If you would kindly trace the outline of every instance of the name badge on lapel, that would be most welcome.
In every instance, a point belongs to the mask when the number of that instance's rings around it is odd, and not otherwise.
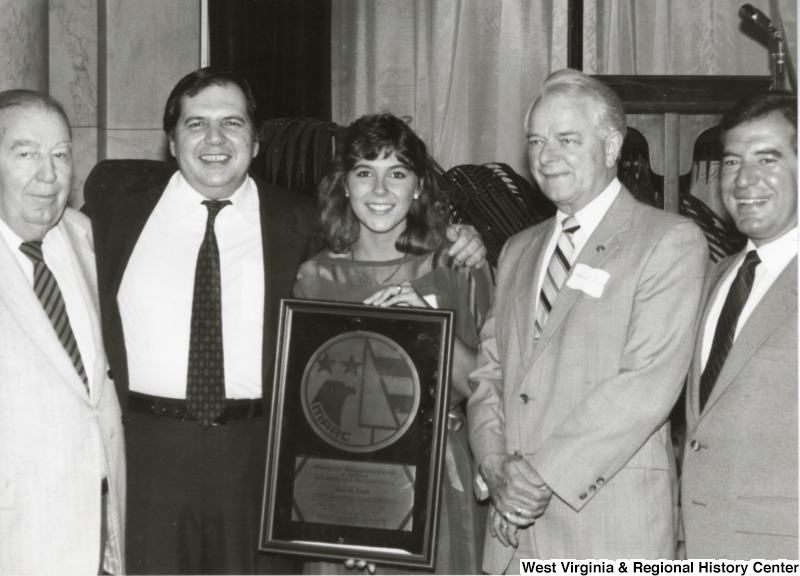
[[[569,288],[581,291],[594,298],[598,298],[602,296],[606,284],[610,277],[609,273],[601,269],[592,268],[582,263],[578,263],[574,268],[566,283]]]

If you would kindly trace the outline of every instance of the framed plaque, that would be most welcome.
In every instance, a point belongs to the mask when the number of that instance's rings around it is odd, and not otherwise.
[[[350,558],[414,568],[434,567],[445,440],[454,321],[453,311],[400,307],[388,308],[336,302],[282,299],[268,445],[260,550],[283,553],[339,561]]]

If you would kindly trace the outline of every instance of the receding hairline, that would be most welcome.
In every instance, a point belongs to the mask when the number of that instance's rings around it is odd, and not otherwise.
[[[721,138],[722,154],[725,155],[729,153],[725,147],[727,139],[730,133],[753,124],[767,120],[775,119],[788,128],[790,132],[790,136],[789,140],[791,147],[796,155],[798,151],[798,131],[797,127],[786,115],[781,109],[773,109],[739,122],[729,128],[722,130]]]
[[[6,118],[7,114],[13,111],[21,109],[25,110],[36,109],[52,113],[59,117],[66,128],[70,142],[72,139],[72,128],[66,113],[61,104],[51,96],[43,92],[27,89],[8,89],[0,92],[0,123],[0,136],[5,133]]]
[[[597,100],[588,94],[567,90],[562,91],[558,90],[553,90],[538,95],[536,99],[532,102],[526,115],[525,123],[524,127],[526,136],[531,136],[530,124],[535,110],[540,103],[546,99],[554,99],[560,96],[566,96],[571,98],[584,104],[587,112],[590,116],[593,126],[604,138],[614,132],[619,130],[609,123],[605,121],[601,110],[595,104]]]
[[[594,107],[596,124],[605,137],[615,131],[620,133],[624,137],[627,131],[627,122],[623,103],[616,92],[607,85],[593,77],[572,69],[566,68],[551,73],[545,80],[538,95],[533,100],[526,111],[524,128],[527,133],[531,115],[534,109],[543,97],[554,95],[564,95],[587,99],[597,105]]]
[[[11,103],[0,107],[0,139],[4,136],[7,128],[9,115],[22,113],[34,110],[50,114],[60,120],[66,130],[68,138],[67,142],[72,146],[72,133],[71,126],[66,116],[62,110],[46,101],[36,100],[31,100]]]

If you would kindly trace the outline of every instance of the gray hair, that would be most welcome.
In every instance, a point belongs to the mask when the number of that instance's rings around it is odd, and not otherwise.
[[[50,96],[41,92],[25,89],[12,89],[0,92],[0,112],[8,108],[15,107],[38,107],[42,109],[54,112],[60,116],[63,120],[68,129],[69,136],[72,137],[71,126],[67,116],[63,108],[60,103]]]
[[[615,130],[625,137],[627,125],[623,103],[615,91],[602,82],[577,70],[567,68],[551,73],[544,82],[540,93],[531,104],[526,112],[524,125],[526,130],[534,107],[541,97],[556,94],[565,94],[589,98],[596,103],[599,122],[603,138]]]

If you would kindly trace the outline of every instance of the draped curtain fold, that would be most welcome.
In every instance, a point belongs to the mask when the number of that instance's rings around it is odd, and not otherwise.
[[[549,72],[566,66],[568,17],[566,0],[333,0],[331,14],[332,120],[344,125],[363,114],[384,111],[411,118],[412,126],[428,144],[432,154],[445,169],[458,164],[504,161],[522,174],[528,175],[523,124],[525,111]],[[740,20],[737,13],[742,2],[730,0],[584,0],[584,71],[591,74],[677,74],[766,75],[770,73],[768,52],[761,34]],[[792,62],[796,62],[796,0],[752,0],[752,4],[785,27]]]

